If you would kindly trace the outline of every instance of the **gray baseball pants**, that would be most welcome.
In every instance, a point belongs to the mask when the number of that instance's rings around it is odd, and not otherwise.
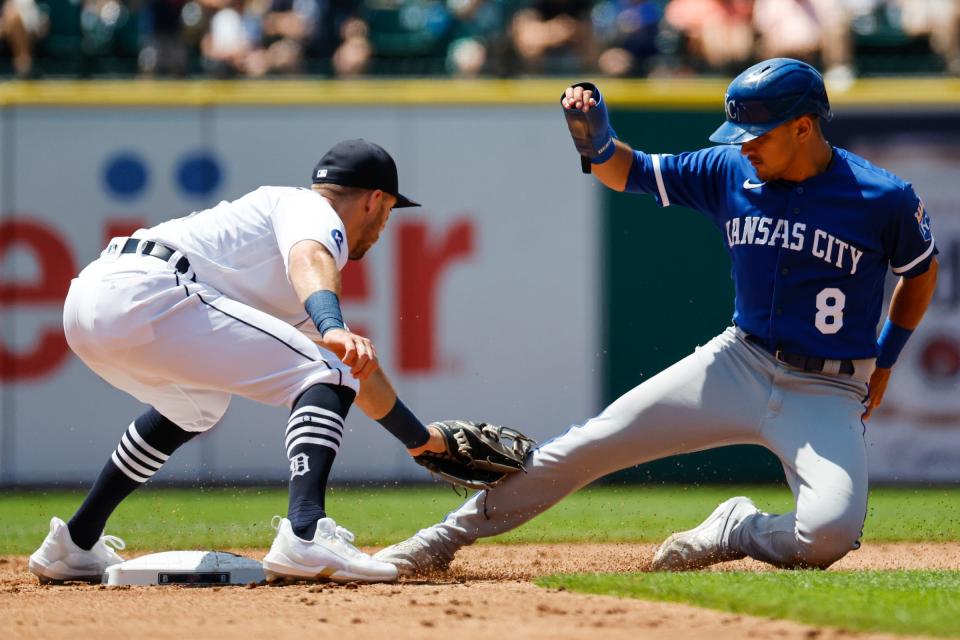
[[[861,415],[874,360],[856,360],[854,376],[814,374],[790,368],[750,342],[733,326],[684,359],[620,397],[596,417],[539,446],[528,461],[526,473],[515,474],[493,490],[479,492],[441,522],[416,534],[437,553],[450,558],[456,550],[480,538],[500,534],[527,522],[578,489],[611,472],[668,456],[735,444],[761,444],[779,457],[796,502],[796,510],[780,515],[755,513],[729,527],[728,548],[781,567],[828,566],[857,547],[866,513],[868,486],[864,428]]]

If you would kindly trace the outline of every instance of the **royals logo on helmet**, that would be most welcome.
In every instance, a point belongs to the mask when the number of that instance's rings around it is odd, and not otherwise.
[[[738,121],[738,109],[736,101],[732,99],[727,99],[725,105],[727,118],[732,121]]]
[[[929,217],[925,209],[924,203],[921,200],[915,213],[914,216],[917,221],[922,237],[925,241],[931,241],[932,236]]]

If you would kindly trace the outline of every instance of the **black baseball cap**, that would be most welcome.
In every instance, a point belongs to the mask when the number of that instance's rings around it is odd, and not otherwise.
[[[398,176],[395,162],[388,152],[378,145],[363,139],[354,139],[340,142],[333,146],[320,160],[314,169],[312,179],[313,184],[327,183],[373,190],[379,189],[396,197],[397,201],[393,208],[416,207],[421,205],[400,194],[398,188]]]

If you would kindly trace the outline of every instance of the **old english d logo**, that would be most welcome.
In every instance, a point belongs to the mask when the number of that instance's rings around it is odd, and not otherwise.
[[[310,472],[309,457],[306,453],[298,453],[290,459],[290,464],[291,480],[296,477],[305,475]]]

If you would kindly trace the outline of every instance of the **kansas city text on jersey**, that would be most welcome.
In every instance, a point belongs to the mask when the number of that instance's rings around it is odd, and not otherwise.
[[[859,359],[876,356],[877,327],[882,309],[882,289],[889,271],[909,278],[924,272],[937,252],[926,212],[911,185],[844,148],[832,147],[832,160],[824,171],[799,183],[784,181],[761,181],[739,147],[726,145],[671,155],[636,152],[624,191],[653,194],[661,206],[681,205],[703,212],[726,237],[733,264],[732,275],[735,291],[733,322],[744,331],[776,342],[785,351],[835,359]],[[821,321],[828,306],[839,320],[827,326]],[[841,292],[843,298],[826,296],[836,290]]]
[[[848,270],[851,275],[856,273],[858,263],[863,255],[863,251],[855,246],[820,229],[815,229],[809,232],[806,223],[756,216],[745,216],[728,220],[725,225],[726,237],[728,246],[743,245],[777,246],[794,251],[802,252],[807,248],[813,256],[840,269]]]

